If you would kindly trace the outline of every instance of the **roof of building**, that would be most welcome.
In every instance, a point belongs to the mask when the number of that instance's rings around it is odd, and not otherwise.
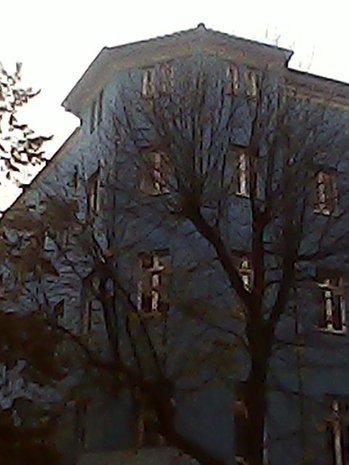
[[[202,52],[228,59],[233,54],[240,60],[255,66],[255,61],[262,63],[271,62],[285,72],[286,83],[316,95],[325,95],[328,99],[342,103],[348,108],[349,104],[349,85],[343,82],[288,68],[288,64],[293,52],[290,50],[206,28],[202,22],[196,28],[114,47],[104,47],[78,81],[63,102],[64,108],[80,117],[81,109],[90,102],[99,91],[112,77],[117,69],[128,69],[135,66],[140,67],[145,67],[157,62],[167,60],[176,56],[180,57]],[[46,166],[34,179],[30,187],[26,189],[12,206],[23,203],[27,193],[31,188],[54,168],[59,161],[70,152],[71,147],[75,144],[80,134],[80,128],[77,128],[74,132],[61,147]],[[3,218],[7,217],[5,212]]]
[[[30,191],[37,186],[41,179],[50,173],[58,163],[62,161],[62,159],[70,153],[70,149],[74,146],[77,140],[80,135],[80,127],[77,127],[56,152],[52,158],[47,162],[45,166],[42,170],[38,172],[29,185],[23,188],[22,192],[11,206],[2,212],[1,222],[5,221],[8,216],[11,216],[11,211],[15,206],[19,207],[25,205],[26,200],[28,191]]]
[[[149,65],[151,61],[157,62],[172,58],[191,55],[196,53],[205,52],[230,59],[233,53],[239,60],[250,61],[250,64],[255,64],[256,60],[262,63],[274,63],[280,67],[284,68],[294,53],[290,50],[225,33],[206,28],[202,22],[197,27],[191,29],[149,39],[113,47],[104,47],[93,61],[73,88],[63,102],[64,108],[80,117],[80,107],[95,96],[98,91],[112,76],[116,70],[127,69],[135,66],[140,67]]]

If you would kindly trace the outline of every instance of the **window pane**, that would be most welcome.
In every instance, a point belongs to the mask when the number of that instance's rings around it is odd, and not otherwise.
[[[168,285],[169,263],[169,256],[164,254],[155,252],[155,253],[144,254],[141,258],[140,262],[141,270],[141,278],[138,283],[138,296],[137,303],[138,311],[145,313],[154,312],[163,312],[168,310]]]

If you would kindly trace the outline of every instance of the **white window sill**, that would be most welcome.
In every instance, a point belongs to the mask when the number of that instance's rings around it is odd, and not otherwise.
[[[238,192],[236,190],[235,194],[236,196],[248,199],[250,198],[250,194],[248,193],[246,193]]]
[[[145,319],[160,318],[164,316],[165,315],[158,311],[144,312],[143,312],[140,310],[136,313],[139,318]]]
[[[347,335],[347,329],[345,328],[341,330],[332,329],[330,328],[326,328],[316,327],[316,330],[323,333],[336,335],[340,335],[344,336]]]

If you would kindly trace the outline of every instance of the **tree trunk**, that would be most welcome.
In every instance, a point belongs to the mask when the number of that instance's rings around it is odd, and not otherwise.
[[[246,408],[246,437],[246,441],[247,443],[245,448],[246,454],[245,460],[248,465],[263,465],[264,447],[264,434],[266,410],[266,363],[261,365],[260,361],[252,360],[252,364],[246,386],[245,400]]]
[[[267,373],[270,355],[270,341],[265,326],[258,324],[250,334],[251,337],[250,342],[251,351],[250,355],[251,361],[250,371],[243,391],[246,410],[246,442],[244,449],[244,459],[248,465],[263,465],[264,451],[264,436],[265,422],[267,407],[267,401],[266,397],[267,391],[266,385],[267,377]]]

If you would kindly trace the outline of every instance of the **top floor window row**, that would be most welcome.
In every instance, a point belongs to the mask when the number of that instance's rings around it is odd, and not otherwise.
[[[257,98],[258,88],[258,76],[256,71],[249,69],[241,70],[237,65],[231,64],[227,66],[226,71],[227,83],[226,94],[231,95],[237,95],[243,92],[248,96],[253,98]]]
[[[150,67],[143,71],[142,88],[142,96],[146,98],[153,98],[157,92],[160,95],[168,95],[173,89],[175,76],[174,67],[169,63],[163,63],[158,68]],[[248,97],[256,98],[258,90],[258,76],[256,71],[249,69],[243,70],[236,65],[230,63],[226,68],[226,77],[227,81],[226,94],[231,95],[237,95],[244,91]]]
[[[152,68],[148,68],[143,72],[142,89],[142,96],[146,98],[151,98],[155,96],[156,90],[156,85],[158,85],[159,93],[161,95],[166,95],[172,92],[174,81],[174,70],[173,66],[169,63],[164,63],[157,69],[153,67]]]

